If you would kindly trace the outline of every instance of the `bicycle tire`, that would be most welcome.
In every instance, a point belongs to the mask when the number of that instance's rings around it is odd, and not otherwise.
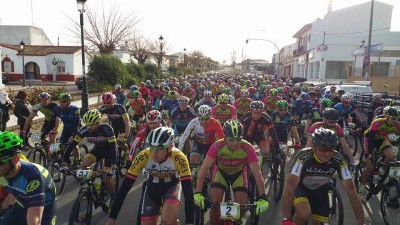
[[[56,194],[55,199],[58,200],[58,199],[61,195],[64,189],[66,181],[66,174],[65,172],[61,172],[59,169],[60,166],[58,160],[54,159],[50,161],[49,165],[48,170],[53,179],[53,181],[56,187]]]
[[[361,162],[356,166],[354,178],[354,182],[356,187],[357,193],[359,193],[359,189],[361,182],[361,176],[362,172],[366,167],[366,166],[365,162]]]
[[[124,164],[123,161],[124,161],[123,157],[127,157],[123,155],[123,150],[119,147],[118,146],[117,159],[117,165],[119,169],[118,171],[119,176],[124,177],[126,174],[129,168],[126,165],[127,160],[126,159]],[[126,154],[128,154],[127,152]]]
[[[248,188],[249,186],[248,192],[250,204],[255,204],[258,193],[255,181],[253,175],[250,175],[248,181]],[[256,208],[252,208],[251,210],[250,208],[250,216],[248,220],[249,221],[249,225],[258,225],[259,221],[259,215],[256,214]]]
[[[351,150],[352,148],[353,150],[353,157],[357,154],[358,148],[358,139],[356,135],[354,133],[350,133],[349,135],[345,137],[348,144]]]
[[[89,190],[85,189],[80,192],[75,200],[72,208],[71,211],[69,219],[69,225],[82,224],[89,225],[91,224],[92,212],[92,199]],[[84,209],[84,214],[81,218],[80,212],[83,207],[81,205],[81,201],[83,200],[87,201],[86,209]]]
[[[46,168],[47,168],[47,159],[45,154],[42,149],[39,149],[35,148],[28,152],[27,157],[30,162],[35,163],[41,165]]]
[[[400,215],[398,214],[398,210],[400,206],[400,192],[399,194],[400,189],[400,185],[397,179],[390,179],[390,181],[383,187],[381,195],[380,206],[382,217],[385,223],[385,225],[391,225],[398,224],[399,219]],[[396,192],[396,197],[397,201],[395,202],[391,202],[390,197],[390,188],[394,188]],[[390,215],[396,215],[397,217],[392,220]],[[389,213],[389,209],[395,210],[394,211],[393,213]]]
[[[272,170],[271,171],[272,175],[271,176],[273,184],[273,188],[274,198],[275,201],[280,201],[280,200],[282,196],[284,184],[285,170],[285,164],[281,158],[277,158],[273,160]]]
[[[333,184],[329,184],[331,185],[328,185],[329,211],[329,224],[332,225],[343,225],[344,223],[344,213],[343,204],[341,196],[339,192]],[[336,223],[332,221],[336,219],[337,217],[337,221]],[[333,201],[330,200],[335,200]]]
[[[110,209],[109,206],[111,199],[111,195],[106,189],[106,187],[103,179],[101,182],[101,188],[100,195],[101,207],[104,213],[109,213]],[[119,170],[117,166],[116,170],[117,170],[113,176],[114,188],[114,197],[116,197],[116,193],[118,192],[119,186]]]
[[[194,225],[204,225],[204,210],[197,206],[195,206],[194,215]]]

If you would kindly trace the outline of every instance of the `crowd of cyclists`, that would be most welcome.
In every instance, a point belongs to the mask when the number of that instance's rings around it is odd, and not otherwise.
[[[365,185],[374,168],[374,162],[383,155],[386,161],[396,161],[397,157],[386,135],[400,132],[399,112],[392,101],[384,101],[380,94],[374,93],[368,111],[367,128],[363,123],[352,93],[337,92],[334,85],[322,94],[320,86],[306,85],[259,75],[199,74],[200,75],[149,81],[130,86],[128,91],[118,84],[112,90],[101,95],[102,105],[99,109],[91,109],[81,116],[79,108],[71,104],[71,94],[63,93],[58,96],[59,104],[51,102],[51,96],[44,92],[37,96],[40,100],[27,120],[21,134],[25,136],[32,121],[39,111],[46,115],[40,137],[54,142],[58,134],[59,127],[62,121],[63,128],[58,141],[67,146],[60,170],[86,168],[104,159],[103,169],[107,191],[111,194],[109,217],[107,225],[115,224],[125,198],[138,177],[144,170],[145,179],[136,223],[155,225],[160,214],[163,225],[179,224],[179,211],[182,192],[185,198],[185,224],[194,224],[195,207],[205,208],[207,199],[218,205],[223,201],[224,193],[232,189],[235,203],[244,204],[248,203],[248,174],[253,175],[258,195],[255,202],[257,215],[268,210],[270,198],[266,195],[264,185],[266,176],[261,168],[273,155],[281,152],[280,144],[290,141],[295,152],[295,160],[286,179],[282,200],[283,225],[304,224],[312,217],[313,224],[326,223],[329,219],[328,196],[326,186],[336,172],[349,199],[358,225],[366,224],[361,201],[365,201],[366,190]],[[10,194],[3,203],[0,224],[56,224],[55,187],[47,170],[39,165],[20,160],[24,139],[11,132],[2,132],[0,136],[0,183]],[[367,168],[363,171],[360,188],[357,192],[351,171],[356,167],[353,151],[347,142],[343,130],[350,124],[356,124],[361,130],[366,128],[363,134],[363,147]],[[128,173],[117,191],[110,176],[115,175],[117,168],[117,146],[123,150],[122,157]],[[95,146],[81,159],[77,146],[84,138]],[[220,213],[217,207],[210,207],[210,224],[218,224]],[[204,196],[203,187],[207,176],[211,179],[210,196]],[[9,222],[16,218],[21,221]],[[71,151],[74,157],[71,163]]]

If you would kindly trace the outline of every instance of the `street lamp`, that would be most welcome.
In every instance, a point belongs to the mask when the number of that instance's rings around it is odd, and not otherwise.
[[[54,56],[53,59],[51,63],[52,63],[53,67],[53,81],[56,81],[56,65],[58,64],[60,60],[55,58]]]
[[[84,31],[83,27],[84,23],[83,13],[85,12],[85,4],[87,0],[77,0],[77,4],[78,10],[80,14],[80,19],[81,37],[81,41],[82,61],[82,91],[81,95],[82,99],[82,106],[80,111],[82,115],[88,111],[89,104],[88,103],[88,97],[87,78],[85,70],[85,56],[84,37]]]
[[[21,52],[22,56],[22,66],[23,70],[22,81],[23,81],[22,83],[22,87],[25,87],[26,86],[25,77],[25,70],[24,55],[24,50],[25,44],[22,40],[20,43]]]
[[[274,67],[274,76],[276,80],[278,75],[279,75],[279,71],[280,57],[280,51],[276,44],[272,41],[265,39],[259,39],[249,38],[247,39],[246,40],[246,44],[248,44],[249,40],[253,40],[264,41],[268,42],[274,45],[278,52],[278,59],[277,61],[278,67],[277,70],[275,65]]]
[[[158,62],[158,66],[160,70],[161,69],[161,65],[163,57],[163,51],[164,39],[162,35],[161,34],[159,38],[160,50],[160,54]]]

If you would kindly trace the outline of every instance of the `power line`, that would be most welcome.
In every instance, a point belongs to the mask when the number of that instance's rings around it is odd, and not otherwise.
[[[332,36],[334,37],[349,38],[366,38],[366,36],[349,36],[335,35],[326,33],[326,35]],[[391,36],[395,36],[400,35],[400,32],[396,32],[398,33],[390,33],[378,35],[374,35],[371,37],[376,37]]]
[[[325,33],[327,34],[331,34],[329,35],[336,34],[351,34],[366,33],[370,31],[360,31],[358,32],[353,32],[345,33],[347,32],[339,33]],[[385,28],[384,28],[373,30],[371,31],[376,31],[387,30],[391,28],[389,27]]]

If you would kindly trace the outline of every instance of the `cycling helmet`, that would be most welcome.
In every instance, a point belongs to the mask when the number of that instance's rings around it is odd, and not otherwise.
[[[287,109],[288,108],[288,104],[286,100],[279,100],[276,104],[278,109]]]
[[[187,105],[189,102],[189,98],[185,96],[182,96],[178,99],[179,103],[179,104],[183,104]]]
[[[218,88],[219,91],[223,91],[225,87],[223,86],[225,85],[219,85]]]
[[[264,104],[260,101],[252,101],[250,105],[250,109],[253,110],[263,110],[264,108]]]
[[[394,106],[395,100],[389,99],[385,99],[384,102],[384,106]]]
[[[70,101],[72,97],[71,96],[69,93],[60,93],[58,97],[60,99],[58,100],[63,100]]]
[[[295,89],[300,89],[301,85],[300,83],[296,83],[294,86]]]
[[[303,99],[309,100],[308,99],[308,94],[304,92],[300,94],[300,98]]]
[[[332,101],[328,98],[322,98],[319,100],[320,106],[321,106],[325,108],[330,108],[332,105]]]
[[[323,148],[327,148],[331,149],[336,147],[338,145],[339,141],[337,136],[334,131],[330,130],[331,129],[320,128],[316,130],[315,130],[313,134],[312,135],[312,141],[315,146]]]
[[[223,130],[225,137],[241,138],[243,135],[244,130],[242,125],[239,121],[235,120],[229,120],[225,122],[223,126]]]
[[[159,127],[151,131],[147,137],[147,142],[150,146],[159,147],[168,147],[173,143],[174,137],[174,132],[172,128],[168,127]]]
[[[131,93],[131,97],[136,98],[137,98],[141,97],[141,93],[137,90],[136,90]]]
[[[284,92],[290,92],[291,90],[290,86],[285,86],[284,88]]]
[[[241,92],[241,96],[242,98],[246,98],[250,95],[249,94],[247,90],[242,90]]]
[[[85,125],[90,125],[100,121],[101,119],[101,113],[96,109],[91,109],[84,114],[82,118],[83,123],[87,124]]]
[[[168,93],[170,90],[171,89],[167,86],[168,87],[163,87],[162,90],[164,93]]]
[[[189,83],[185,83],[184,87],[187,88],[191,88],[191,84]]]
[[[236,84],[235,87],[235,89],[241,89],[241,86],[238,84]]]
[[[20,153],[20,148],[22,147],[23,141],[18,135],[12,132],[5,131],[5,132],[0,133],[0,161],[4,163],[9,162],[7,161],[11,160]]]
[[[250,87],[248,90],[249,94],[252,94],[256,93],[257,90],[253,87]]]
[[[321,91],[321,87],[319,86],[315,86],[313,90],[316,92],[320,92]]]
[[[338,93],[339,94],[343,95],[345,92],[344,90],[339,90]]]
[[[398,117],[399,114],[398,113],[397,109],[394,107],[390,106],[386,106],[384,109],[384,114],[391,116]]]
[[[171,98],[177,98],[178,97],[178,93],[175,91],[171,91],[168,93],[168,97]]]
[[[130,88],[131,92],[132,91],[138,90],[138,87],[135,85],[131,85]]]
[[[372,100],[374,101],[378,100],[381,100],[382,97],[381,94],[378,93],[374,93],[372,96]]]
[[[146,122],[149,123],[154,123],[161,122],[162,118],[162,117],[161,113],[157,110],[152,110],[148,112],[146,116]]]
[[[212,96],[212,92],[208,90],[204,92],[204,96]]]
[[[224,93],[228,95],[232,92],[231,91],[229,87],[227,87],[224,89]]]
[[[260,90],[261,91],[265,91],[266,87],[267,86],[263,84],[262,85],[261,84],[259,88]]]
[[[114,87],[114,91],[115,90],[121,89],[122,86],[120,84],[116,84]]]
[[[198,116],[204,117],[210,115],[211,111],[211,107],[207,105],[201,105],[198,109]]]
[[[155,85],[154,88],[156,90],[160,89],[161,88],[157,85]]]
[[[341,101],[345,103],[349,103],[352,102],[353,98],[353,95],[349,93],[346,94],[341,97]]]
[[[332,108],[327,108],[325,109],[324,109],[323,113],[323,117],[328,120],[338,120],[340,115],[339,114],[339,113],[336,109]]]
[[[204,91],[205,90],[205,86],[204,85],[200,85],[199,88],[200,91]]]
[[[222,94],[218,97],[218,101],[219,105],[221,103],[228,103],[229,101],[229,99],[227,95],[226,94]]]
[[[146,84],[151,84],[151,82],[152,81],[148,80],[147,79]]]
[[[38,96],[38,98],[42,98],[49,99],[51,98],[51,95],[49,93],[45,92],[41,92]]]
[[[107,92],[103,94],[102,97],[102,102],[105,103],[110,103],[114,102],[114,101],[116,98],[116,96],[110,92]]]
[[[336,90],[336,86],[331,86],[330,89],[335,90]]]
[[[310,91],[314,89],[314,87],[310,85],[307,87],[307,91]]]
[[[283,93],[283,88],[282,87],[278,87],[277,89],[278,93]]]
[[[270,90],[270,94],[273,95],[277,95],[278,94],[278,90],[273,88],[273,89]]]

